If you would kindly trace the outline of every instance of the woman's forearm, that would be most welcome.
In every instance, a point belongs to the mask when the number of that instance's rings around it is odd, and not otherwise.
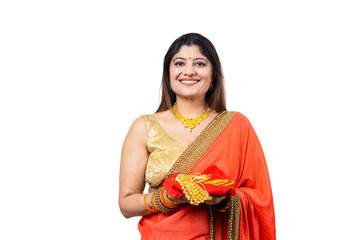
[[[142,216],[150,213],[146,208],[144,204],[144,198],[145,194],[141,194],[137,193],[136,194],[132,194],[121,198],[119,200],[119,204],[120,210],[123,215],[125,218],[129,218],[137,216]],[[147,205],[151,207],[151,198],[153,194],[154,193],[151,193],[146,196],[145,200]]]

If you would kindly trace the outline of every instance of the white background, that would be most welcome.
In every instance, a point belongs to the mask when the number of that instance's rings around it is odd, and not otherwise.
[[[154,112],[158,106],[163,57],[171,43],[183,33],[198,32],[210,39],[217,49],[224,68],[229,110],[240,111],[250,119],[263,145],[271,177],[275,207],[278,239],[284,240],[309,239],[360,239],[359,228],[359,160],[360,116],[359,112],[360,48],[360,10],[358,1],[327,1],[313,0],[291,1],[126,1],[82,1],[78,0],[46,1],[8,1],[0,2],[0,196],[0,239],[8,240],[13,239],[139,239],[137,228],[138,218],[126,219],[120,214],[117,203],[120,156],[122,143],[133,120],[142,114]]]

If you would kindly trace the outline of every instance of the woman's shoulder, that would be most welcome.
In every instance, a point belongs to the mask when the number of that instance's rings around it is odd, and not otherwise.
[[[145,121],[146,123],[145,116],[148,115],[150,116],[150,114],[145,114],[136,118],[133,122],[130,128],[130,132],[131,132],[138,135],[138,134],[142,135],[140,134],[146,133],[146,126]]]

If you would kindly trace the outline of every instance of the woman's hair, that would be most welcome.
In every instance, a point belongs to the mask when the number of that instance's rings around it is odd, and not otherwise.
[[[164,58],[163,69],[163,73],[161,87],[161,101],[159,106],[156,112],[164,111],[172,107],[176,100],[176,94],[172,90],[170,84],[170,63],[173,57],[180,49],[184,45],[190,46],[194,45],[199,47],[201,53],[211,62],[212,68],[213,84],[213,88],[208,90],[205,97],[205,100],[209,107],[213,109],[218,112],[226,110],[225,92],[224,85],[223,74],[220,60],[215,48],[209,40],[203,36],[197,33],[189,33],[181,36],[172,43],[167,52]]]

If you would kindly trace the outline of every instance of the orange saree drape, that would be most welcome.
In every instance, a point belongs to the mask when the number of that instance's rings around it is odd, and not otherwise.
[[[237,195],[231,198],[231,206],[228,212],[224,213],[218,212],[205,204],[197,206],[187,205],[169,214],[159,213],[143,216],[138,225],[143,240],[152,239],[170,239],[175,240],[200,239],[211,239],[272,240],[276,239],[275,230],[275,220],[271,186],[265,158],[260,143],[254,130],[247,118],[243,114],[232,112],[224,112],[215,119],[183,154],[175,164],[173,168],[167,175],[178,172],[183,173],[201,173],[211,166],[217,166],[228,178],[235,181]],[[153,189],[161,187],[161,183]]]

